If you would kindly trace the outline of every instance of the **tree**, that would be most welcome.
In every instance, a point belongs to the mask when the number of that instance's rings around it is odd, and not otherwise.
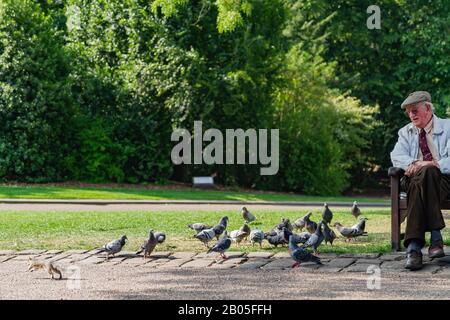
[[[71,152],[70,143],[73,132],[70,125],[75,109],[68,84],[68,78],[71,70],[69,61],[65,51],[62,34],[55,29],[51,18],[43,14],[39,5],[30,0],[5,0],[0,2],[0,180],[53,181],[63,179],[67,176],[64,166],[66,156]]]

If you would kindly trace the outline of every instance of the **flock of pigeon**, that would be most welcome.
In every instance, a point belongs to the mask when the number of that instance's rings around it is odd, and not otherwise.
[[[202,223],[189,224],[188,227],[196,232],[194,237],[203,243],[208,249],[208,253],[217,252],[223,259],[227,259],[225,253],[234,241],[239,246],[244,240],[249,238],[252,245],[257,243],[261,246],[264,239],[275,246],[288,244],[290,256],[295,260],[293,267],[297,267],[303,262],[314,262],[321,265],[318,249],[322,242],[333,244],[337,234],[329,227],[333,218],[333,213],[325,202],[322,214],[322,220],[318,223],[310,220],[311,212],[291,223],[289,219],[282,218],[281,223],[272,228],[268,233],[258,229],[251,230],[249,225],[257,219],[246,207],[242,207],[243,226],[238,230],[233,230],[228,235],[227,228],[229,218],[226,216],[222,217],[217,225],[212,226]],[[345,227],[337,221],[334,226],[347,241],[360,236],[366,236],[365,227],[366,218],[360,217],[361,213],[355,200],[351,209],[351,214],[359,221],[351,227]],[[148,238],[144,242],[137,254],[143,253],[144,259],[150,256],[157,245],[163,243],[166,238],[165,233],[150,230]],[[99,252],[106,252],[108,258],[121,251],[127,240],[127,236],[123,236],[119,239],[112,241],[101,248]],[[209,242],[216,238],[217,240],[213,247],[209,247]],[[297,229],[301,233],[293,233]],[[312,253],[307,249],[312,248]]]

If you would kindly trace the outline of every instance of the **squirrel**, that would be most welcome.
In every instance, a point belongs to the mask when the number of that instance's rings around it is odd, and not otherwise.
[[[43,269],[47,271],[51,276],[51,279],[55,279],[55,274],[59,274],[59,280],[62,279],[62,274],[61,269],[54,265],[52,261],[44,261],[46,262],[35,261],[30,258],[29,259],[29,267],[27,271],[33,272],[34,271],[39,269]]]

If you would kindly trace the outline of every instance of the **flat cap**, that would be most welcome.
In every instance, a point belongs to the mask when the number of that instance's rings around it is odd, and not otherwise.
[[[421,102],[431,102],[431,94],[426,91],[417,91],[410,94],[409,95],[403,102],[400,107],[404,110],[407,105],[415,104]]]

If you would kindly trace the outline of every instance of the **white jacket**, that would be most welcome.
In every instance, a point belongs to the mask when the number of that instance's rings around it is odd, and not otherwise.
[[[391,154],[391,160],[394,167],[399,167],[405,170],[413,161],[419,159],[419,131],[411,122],[398,131],[399,138]],[[437,149],[439,156],[438,162],[442,173],[445,174],[450,174],[450,119],[441,119],[434,115],[433,116],[433,141]]]

